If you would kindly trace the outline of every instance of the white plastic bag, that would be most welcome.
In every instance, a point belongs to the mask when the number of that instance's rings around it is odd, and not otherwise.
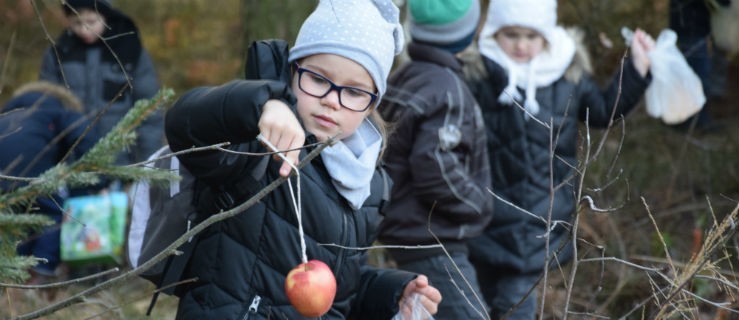
[[[650,69],[652,80],[645,94],[647,113],[654,118],[660,118],[665,124],[680,124],[701,110],[706,100],[700,79],[688,64],[683,55],[676,46],[677,36],[675,32],[669,29],[663,29],[657,39],[654,48],[648,54],[650,61]],[[630,43],[633,32],[625,27],[621,33],[626,39],[627,43]]]
[[[434,320],[431,314],[425,309],[420,301],[420,296],[418,293],[414,293],[410,299],[406,299],[404,303],[397,314],[393,316],[391,320]]]

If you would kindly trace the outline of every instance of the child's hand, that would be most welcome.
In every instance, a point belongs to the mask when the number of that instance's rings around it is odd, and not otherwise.
[[[655,41],[651,36],[640,29],[636,29],[631,44],[631,56],[635,67],[642,77],[646,76],[650,66],[650,60],[647,54],[655,47]]]
[[[418,294],[418,300],[428,312],[429,314],[433,315],[437,313],[438,304],[441,302],[442,298],[441,293],[435,288],[429,285],[427,277],[424,275],[420,275],[410,282],[405,288],[403,292],[403,295],[400,300],[400,313],[406,315],[411,314],[412,310],[410,309],[411,305],[410,303],[404,303],[408,300],[413,299],[413,294]],[[403,317],[407,319],[411,317]]]
[[[262,109],[262,113],[258,125],[262,136],[279,150],[297,149],[303,146],[305,139],[305,134],[303,129],[295,115],[289,107],[282,100],[268,100]],[[296,150],[285,153],[285,156],[293,165],[298,163],[299,150]],[[283,162],[279,172],[281,176],[288,176],[292,169],[289,163]],[[276,155],[275,159],[280,159]]]

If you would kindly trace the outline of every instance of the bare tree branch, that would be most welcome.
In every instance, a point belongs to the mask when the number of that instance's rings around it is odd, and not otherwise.
[[[127,280],[134,278],[171,255],[176,254],[177,248],[212,224],[232,217],[243,212],[286,181],[289,177],[281,177],[275,180],[259,192],[243,203],[230,210],[215,214],[209,217],[182,235],[160,253],[153,257],[148,261],[129,271],[95,286],[82,291],[66,299],[57,302],[38,310],[19,316],[17,320],[34,319],[47,315],[74,304],[82,302],[83,298],[112,287]],[[326,143],[319,146],[309,153],[305,158],[300,161],[298,166],[300,169],[321,153],[320,152],[330,144]]]

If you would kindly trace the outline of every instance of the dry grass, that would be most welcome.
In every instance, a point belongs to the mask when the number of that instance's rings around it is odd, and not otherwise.
[[[77,304],[41,318],[50,320],[85,319],[103,319],[107,320],[122,319],[174,319],[177,306],[177,298],[161,294],[150,318],[145,315],[154,291],[154,285],[142,279],[135,279],[131,281],[123,282],[111,289],[89,297],[82,303]],[[60,301],[73,295],[88,287],[83,285],[78,285],[60,289],[53,300],[46,300],[42,290],[2,289],[0,296],[3,300],[0,309],[0,318],[4,319],[16,317],[39,309],[53,302]]]

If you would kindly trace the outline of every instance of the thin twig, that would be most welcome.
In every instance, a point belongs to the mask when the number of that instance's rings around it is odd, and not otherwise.
[[[633,259],[651,262],[666,264],[672,263],[676,266],[682,268],[687,268],[688,264],[686,263],[672,260],[671,262],[668,260],[663,258],[641,255],[631,255],[630,257]],[[714,270],[723,275],[730,276],[739,279],[739,274],[735,273],[731,271],[720,269]]]
[[[440,244],[426,245],[375,245],[367,247],[355,247],[345,246],[333,243],[328,244],[319,244],[320,246],[335,247],[348,250],[352,250],[363,251],[375,249],[407,249],[411,250],[416,249],[428,249],[441,248],[444,246]]]
[[[659,273],[660,269],[658,268],[651,268],[642,266],[626,260],[615,257],[603,257],[599,258],[591,258],[581,259],[577,261],[581,263],[586,262],[592,262],[613,261],[618,262],[638,269],[651,272]]]
[[[0,283],[0,288],[7,288],[30,289],[40,289],[55,288],[70,285],[76,284],[104,277],[110,274],[118,272],[119,268],[116,267],[111,269],[100,272],[95,274],[82,277],[66,281],[46,284],[36,285],[10,284],[4,283]]]
[[[435,235],[431,228],[431,219],[434,208],[436,205],[435,201],[433,205],[429,212],[427,220],[427,230],[429,233],[440,246],[441,244],[441,248],[449,260],[449,261],[463,280],[474,296],[479,306],[481,307],[482,311],[474,305],[470,303],[470,305],[478,314],[481,318],[489,320],[491,319],[485,310],[485,305],[475,289],[464,276],[462,272],[454,261],[449,253],[446,249],[442,244],[441,240]],[[461,291],[459,287],[456,289]],[[453,283],[456,287],[456,283]]]
[[[201,147],[195,147],[188,149],[183,150],[176,152],[172,152],[165,155],[160,156],[154,159],[144,161],[127,165],[125,167],[134,167],[143,166],[150,163],[153,163],[160,160],[166,159],[180,155],[187,154],[195,152],[199,152],[211,150],[226,150],[221,148],[230,145],[230,142],[223,142]]]
[[[548,167],[549,165],[549,203],[546,220],[547,226],[552,226],[546,233],[544,250],[545,254],[545,258],[543,270],[543,282],[544,280],[543,288],[547,287],[550,258],[549,251],[550,253],[550,231],[553,230],[552,221],[552,217],[554,206],[555,193],[556,191],[554,187],[554,163],[555,146],[559,137],[559,131],[556,137],[554,137],[553,130],[553,120],[551,117],[549,120],[549,158]],[[540,306],[540,319],[543,319],[546,302],[545,295],[542,294]],[[557,129],[561,130],[561,126]]]

